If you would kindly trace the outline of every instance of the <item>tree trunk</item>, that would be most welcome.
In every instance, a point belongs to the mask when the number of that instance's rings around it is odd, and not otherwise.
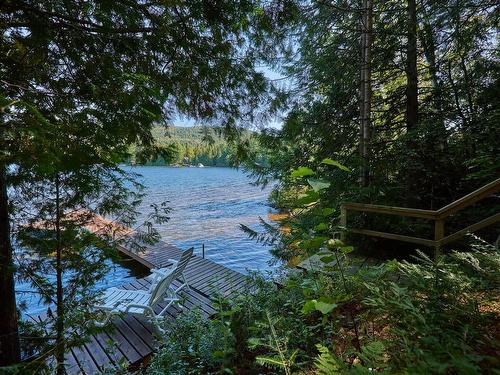
[[[359,103],[359,119],[360,123],[359,130],[359,153],[360,159],[359,180],[360,186],[364,186],[364,155],[363,153],[365,148],[364,145],[364,98],[365,86],[366,82],[364,65],[365,61],[365,47],[366,43],[365,22],[365,4],[366,0],[363,0],[361,13],[360,18],[360,49],[361,53],[360,64],[360,80]]]
[[[56,328],[56,351],[57,375],[64,375],[65,370],[64,367],[65,339],[64,341],[64,313],[63,296],[62,273],[63,272],[62,264],[61,226],[60,197],[60,184],[59,175],[56,174],[55,182],[56,194],[56,220],[55,224],[56,234],[56,281],[57,285],[56,298],[57,307]]]
[[[443,84],[438,74],[439,70],[436,54],[436,44],[435,40],[434,29],[429,18],[429,15],[423,3],[421,7],[424,19],[422,27],[419,31],[420,41],[423,48],[424,55],[428,65],[428,70],[432,85],[431,119],[433,127],[431,136],[426,138],[427,143],[426,150],[431,150],[437,155],[442,155],[447,146],[447,133],[444,112]],[[435,206],[435,199],[434,188],[438,186],[442,186],[442,180],[432,179],[431,195],[429,208],[432,210]]]
[[[418,117],[418,93],[417,58],[417,28],[416,5],[416,0],[408,0],[408,16],[407,45],[407,70],[406,68],[407,83],[406,98],[407,96],[406,115],[406,125],[408,130],[416,129]]]
[[[418,83],[417,60],[417,28],[416,5],[416,0],[408,0],[407,41],[407,57],[406,76],[407,80],[406,95],[406,126],[408,133],[417,127],[418,119]],[[414,161],[417,156],[417,146],[416,141],[412,135],[407,141],[406,186],[406,202],[409,207],[416,207],[419,205],[417,181],[418,177]]]
[[[371,71],[372,28],[373,22],[372,18],[373,6],[372,0],[364,0],[361,19],[361,58],[360,81],[360,154],[361,161],[360,176],[360,184],[365,187],[369,185],[370,173],[369,162],[370,164],[371,134],[371,104],[372,94]]]
[[[436,59],[436,47],[433,29],[426,13],[422,32],[420,33],[424,54],[428,64],[428,69],[432,84],[432,93],[436,118],[437,121],[438,133],[441,137],[440,142],[443,147],[447,144],[446,131],[443,109],[443,86],[442,82],[438,76],[438,65]]]
[[[18,322],[14,283],[14,267],[12,259],[12,249],[10,239],[10,228],[8,206],[8,200],[6,174],[6,166],[0,163],[0,366],[6,366],[15,364],[20,362],[20,348],[18,328]]]

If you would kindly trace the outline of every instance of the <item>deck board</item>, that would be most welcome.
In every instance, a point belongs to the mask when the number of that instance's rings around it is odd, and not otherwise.
[[[100,370],[96,364],[93,359],[87,352],[86,347],[75,347],[71,349],[80,367],[85,373],[90,374],[98,373]]]
[[[114,367],[114,365],[119,363],[126,358],[123,353],[116,348],[113,343],[113,339],[105,332],[93,335],[96,341],[108,356],[110,360],[108,367]]]
[[[116,345],[116,346],[127,360],[129,363],[134,363],[141,359],[142,357],[137,351],[127,340],[121,333],[119,329],[121,324],[118,319],[114,319],[112,323],[112,327],[107,332],[109,336]]]
[[[87,351],[92,357],[94,361],[100,369],[103,369],[110,366],[108,365],[110,364],[114,365],[112,358],[108,356],[108,355],[98,342],[94,336],[90,335],[89,342],[85,344]]]
[[[206,287],[207,283],[221,278],[225,278],[230,274],[226,270],[217,268],[209,268],[211,269],[204,270],[195,274],[186,273],[186,278],[190,286],[202,291],[205,286]]]
[[[142,357],[149,355],[151,353],[151,349],[147,345],[136,333],[135,331],[131,329],[127,322],[120,317],[116,320],[120,323],[117,326],[118,329],[127,340]]]
[[[152,334],[152,331],[147,329],[141,322],[138,318],[128,314],[123,317],[123,319],[127,324],[135,333],[145,344],[149,348],[150,352],[156,347],[156,344]]]
[[[65,354],[65,364],[64,362],[66,372],[70,375],[73,374],[77,374],[81,373],[81,370],[72,351],[70,351]],[[53,363],[55,361],[52,361],[52,365]]]
[[[156,331],[152,324],[144,317],[128,314],[123,316],[115,317],[106,329],[89,337],[86,343],[80,347],[71,349],[66,355],[66,369],[69,374],[92,374],[107,368],[112,368],[123,362],[129,365],[137,365],[144,361],[158,346],[158,341],[155,337]],[[203,317],[209,318],[215,314],[217,310],[215,302],[220,295],[227,296],[245,289],[247,285],[247,276],[197,255],[193,255],[184,272],[189,288],[185,288],[180,292],[181,300],[179,306],[175,304],[169,307],[164,317],[166,321],[173,320],[184,311],[199,309]],[[148,246],[144,252],[134,252],[124,244],[118,248],[121,253],[134,261],[138,262],[149,268],[159,268],[168,266],[172,264],[171,259],[178,260],[183,251],[173,245],[160,240],[156,245]],[[137,279],[118,288],[129,290],[146,290],[152,284],[149,277]],[[165,302],[155,305],[154,309],[157,313],[164,308]],[[88,229],[98,233],[99,225]],[[174,280],[173,286],[180,286],[181,280]],[[41,316],[35,318],[40,321],[45,319]],[[105,224],[110,225],[106,220]]]

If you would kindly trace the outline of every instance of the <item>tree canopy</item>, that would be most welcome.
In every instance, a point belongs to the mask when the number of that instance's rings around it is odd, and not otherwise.
[[[461,327],[448,325],[450,350],[435,350],[438,346],[408,347],[408,342],[419,339],[419,333],[407,329],[416,323],[410,319],[390,327],[401,342],[392,341],[394,368],[405,372],[422,353],[431,354],[431,362],[419,369],[437,369],[443,359],[451,372],[466,365],[477,372],[479,361],[472,346],[480,344],[484,332],[471,301],[461,295],[456,279],[470,285],[480,281],[490,286],[499,283],[486,272],[477,279],[455,271],[465,263],[499,263],[489,248],[470,261],[457,254],[434,262],[421,253],[419,265],[388,263],[384,269],[371,269],[364,284],[357,276],[344,275],[343,263],[353,248],[337,241],[338,206],[346,200],[434,210],[498,177],[500,169],[498,5],[488,0],[345,0],[341,1],[253,0],[131,1],[4,0],[0,4],[0,356],[0,366],[18,364],[21,357],[13,275],[29,277],[56,307],[53,323],[46,326],[57,373],[64,373],[64,351],[80,342],[75,330],[86,314],[72,312],[76,306],[89,307],[95,297],[90,285],[106,271],[100,262],[114,252],[112,236],[98,238],[80,230],[97,214],[113,215],[119,224],[133,225],[142,187],[118,168],[124,160],[227,164],[243,161],[259,183],[278,181],[270,200],[288,215],[281,229],[265,224],[268,233],[259,234],[246,227],[251,236],[275,244],[274,255],[287,261],[326,249],[339,267],[332,279],[308,279],[299,286],[293,278],[283,293],[269,291],[260,307],[248,309],[263,318],[256,324],[271,332],[252,343],[278,352],[280,357],[256,357],[261,363],[290,369],[298,351],[287,353],[274,327],[280,325],[271,312],[290,307],[289,298],[302,303],[284,320],[307,331],[307,355],[319,350],[318,367],[361,370],[355,363],[338,362],[324,346],[310,347],[315,336],[336,337],[340,328],[352,333],[352,351],[363,364],[387,362],[381,360],[384,347],[372,342],[362,347],[358,327],[359,305],[372,312],[387,303],[393,304],[387,316],[397,317],[409,311],[397,304],[399,294],[416,303],[409,312],[420,322],[429,319],[429,311],[447,320],[451,308],[466,311],[462,317],[474,327],[473,341],[467,343]],[[161,134],[173,116],[182,115],[219,128],[220,133],[204,128],[199,141],[198,128],[187,130],[172,129],[173,140]],[[430,228],[400,220],[374,220],[360,215],[357,219],[374,229],[403,228],[417,236]],[[150,243],[159,237],[152,224],[165,221],[169,209],[158,201],[146,223],[149,231],[139,240]],[[452,226],[459,226],[499,207],[495,196],[465,215],[454,215]],[[385,293],[374,283],[396,267],[415,282],[410,293],[387,277]],[[248,127],[264,122],[277,113],[283,113],[283,127],[250,134]],[[29,267],[18,270],[13,258],[13,239],[30,257]],[[263,71],[269,67],[280,73],[283,85],[267,78]],[[426,338],[436,341],[431,331],[439,325],[421,325]],[[244,321],[243,307],[224,315]],[[371,241],[359,247],[371,250],[389,246]],[[309,314],[321,315],[321,324],[309,325]],[[463,364],[453,362],[462,349],[468,352]],[[430,270],[445,270],[452,276],[441,279]],[[65,290],[62,279],[65,273],[72,275]],[[454,289],[448,296],[438,283]],[[53,274],[57,283],[51,285],[47,274]],[[424,310],[418,298],[425,298]]]
[[[0,340],[0,366],[19,361],[19,350],[13,282],[13,267],[9,228],[11,214],[8,210],[8,187],[12,184],[29,184],[41,181],[61,187],[57,180],[76,181],[86,175],[79,194],[65,203],[65,211],[90,198],[99,191],[84,189],[90,178],[96,188],[105,188],[99,181],[127,156],[130,144],[141,144],[141,158],[147,159],[164,151],[155,144],[152,132],[153,124],[166,120],[173,112],[230,126],[236,119],[251,116],[252,108],[259,103],[266,84],[264,77],[254,69],[257,60],[246,36],[260,21],[254,15],[254,3],[250,1],[225,1],[214,3],[203,1],[173,3],[160,1],[144,2],[119,1],[75,2],[52,1],[5,1],[0,5],[1,53],[0,62],[1,82],[0,101],[1,113],[0,146],[1,198],[0,297],[7,302],[1,307]],[[49,215],[57,228],[65,214],[61,205],[53,205],[52,198],[59,202],[60,195],[57,188],[54,196],[46,196],[47,201],[36,206],[33,216]],[[62,287],[58,285],[57,349],[58,373],[62,372],[64,348],[61,332],[63,328]],[[63,248],[71,247],[71,241],[63,243],[57,240],[57,277],[64,271],[60,262]],[[105,206],[108,213],[124,209],[118,204]],[[23,207],[11,206],[14,212]]]
[[[292,84],[286,95],[286,113],[282,131],[269,130],[261,135],[262,144],[268,147],[269,168],[256,167],[254,172],[264,180],[268,177],[279,179],[281,191],[294,190],[295,181],[289,172],[299,167],[315,168],[321,160],[331,157],[354,170],[349,175],[335,169],[329,172],[333,182],[326,192],[332,205],[347,200],[430,209],[437,209],[495,179],[499,171],[499,108],[494,99],[499,90],[498,61],[498,8],[488,1],[398,1],[296,2],[300,11],[276,34],[269,60]]]

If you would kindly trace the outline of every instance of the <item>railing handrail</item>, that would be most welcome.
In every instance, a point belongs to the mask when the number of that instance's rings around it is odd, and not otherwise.
[[[485,198],[499,191],[500,191],[500,178],[499,178],[482,187],[447,205],[436,211],[440,219],[446,217],[454,213],[475,203],[480,200]]]
[[[404,216],[413,217],[417,217],[430,219],[434,219],[437,215],[437,211],[411,208],[391,206],[380,205],[359,203],[348,202],[341,204],[344,208],[355,211],[371,212],[388,214]]]
[[[346,202],[341,205],[348,210],[358,211],[371,212],[413,217],[425,218],[429,219],[444,218],[485,198],[500,190],[500,178],[499,178],[486,185],[437,210],[429,210],[404,207],[370,204],[354,202]]]
[[[457,232],[445,237],[444,226],[445,219],[454,213],[460,210],[468,207],[480,200],[500,191],[500,177],[486,185],[445,206],[438,210],[427,210],[411,208],[348,202],[341,204],[341,225],[347,230],[347,210],[356,211],[395,215],[420,218],[426,219],[434,221],[435,230],[434,235],[434,240],[375,231],[364,229],[351,229],[350,232],[361,234],[399,240],[408,242],[417,243],[427,246],[433,246],[437,249],[443,245],[453,241],[463,236],[468,233],[478,230],[494,223],[500,221],[500,212]]]

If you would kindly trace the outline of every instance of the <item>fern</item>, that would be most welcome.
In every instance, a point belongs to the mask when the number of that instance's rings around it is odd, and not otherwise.
[[[326,375],[347,374],[358,375],[371,374],[376,367],[378,374],[387,373],[383,366],[378,366],[381,362],[383,365],[383,356],[385,349],[384,345],[378,341],[373,341],[364,346],[359,356],[362,362],[360,363],[349,365],[342,360],[342,359],[332,355],[328,349],[320,344],[315,345],[320,353],[315,361],[316,371],[317,375]]]
[[[360,356],[361,359],[365,365],[375,367],[379,366],[380,364],[384,362],[384,357],[385,347],[383,343],[379,341],[372,341],[365,345],[362,349]]]
[[[282,358],[278,356],[270,357],[272,356],[257,356],[256,359],[257,363],[266,367],[277,369],[283,369],[287,367],[286,361],[285,363]]]
[[[316,370],[318,375],[330,375],[341,374],[345,373],[342,365],[337,358],[333,356],[327,348],[320,344],[315,345],[320,353],[320,354],[315,361]]]
[[[259,356],[255,358],[258,364],[268,367],[268,368],[281,369],[288,375],[292,374],[291,370],[295,362],[298,350],[295,350],[288,356],[287,342],[287,338],[282,338],[278,336],[275,327],[277,320],[272,319],[270,313],[266,309],[267,325],[271,333],[268,337],[268,344],[264,344],[258,339],[251,339],[250,341],[252,346],[262,346],[269,349],[277,355],[273,356]]]

